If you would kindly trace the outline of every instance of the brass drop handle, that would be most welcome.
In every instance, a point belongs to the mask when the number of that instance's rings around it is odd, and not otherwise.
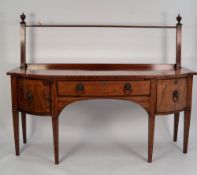
[[[33,100],[33,95],[31,91],[28,91],[26,94],[26,99],[29,101],[27,102],[32,102]]]
[[[84,92],[84,85],[80,83],[81,84],[77,84],[76,88],[76,92],[79,94],[83,94]]]
[[[130,94],[132,89],[132,85],[129,83],[125,83],[124,88],[124,92],[126,95]]]
[[[176,102],[178,101],[179,97],[179,92],[176,90],[174,90],[172,96],[173,101]]]

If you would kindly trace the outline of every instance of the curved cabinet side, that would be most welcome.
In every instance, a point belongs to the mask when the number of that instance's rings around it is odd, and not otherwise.
[[[157,80],[157,97],[156,112],[158,113],[162,113],[166,114],[170,113],[174,113],[178,111],[183,110],[186,106],[187,88],[187,79],[185,78],[177,78],[175,79]]]

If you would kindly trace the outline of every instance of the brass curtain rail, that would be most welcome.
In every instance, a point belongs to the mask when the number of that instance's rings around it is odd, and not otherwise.
[[[177,27],[175,26],[147,26],[135,25],[129,26],[131,25],[59,25],[53,24],[55,25],[49,24],[36,24],[28,25],[27,23],[26,27],[76,27],[87,28],[85,27],[90,28],[159,28],[174,29]]]

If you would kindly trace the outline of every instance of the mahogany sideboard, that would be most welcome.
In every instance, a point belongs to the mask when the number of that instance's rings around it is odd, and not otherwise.
[[[58,117],[63,108],[71,103],[82,100],[95,99],[118,99],[131,101],[137,103],[147,111],[148,117],[148,162],[152,162],[154,136],[155,120],[156,115],[174,114],[174,136],[173,141],[177,140],[179,117],[180,112],[184,111],[184,130],[183,153],[187,153],[192,101],[192,85],[193,75],[196,75],[197,73],[188,69],[181,67],[181,31],[182,27],[180,14],[177,18],[177,24],[174,26],[140,26],[96,25],[41,25],[34,24],[28,25],[25,21],[25,14],[21,15],[20,29],[21,41],[20,40],[21,52],[21,66],[6,73],[11,76],[12,107],[14,135],[16,155],[20,155],[19,144],[19,112],[21,113],[23,137],[23,142],[26,143],[26,114],[45,116],[51,116],[53,130],[54,148],[55,164],[59,164],[59,143],[58,132],[59,128]],[[54,64],[56,63],[44,64],[26,63],[26,27],[79,27],[126,28],[155,28],[162,29],[164,28],[176,30],[176,64]]]

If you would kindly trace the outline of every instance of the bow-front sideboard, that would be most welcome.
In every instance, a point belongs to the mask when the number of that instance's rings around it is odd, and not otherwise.
[[[16,155],[20,155],[19,144],[19,112],[21,113],[23,137],[24,144],[26,141],[26,114],[45,116],[51,116],[53,129],[54,149],[55,163],[59,164],[59,140],[58,136],[59,124],[58,120],[60,112],[69,104],[80,100],[97,99],[116,99],[132,101],[140,105],[147,111],[148,117],[148,162],[152,162],[154,136],[155,120],[156,115],[174,114],[174,136],[173,141],[177,140],[179,117],[180,112],[184,111],[184,131],[183,152],[187,154],[192,101],[192,85],[193,75],[197,75],[194,71],[181,67],[181,32],[182,27],[180,15],[177,18],[177,24],[174,26],[134,26],[102,25],[46,25],[34,24],[28,25],[25,21],[25,14],[21,15],[20,29],[21,41],[20,40],[21,52],[21,66],[6,73],[11,76],[12,107],[14,135]],[[84,28],[88,27],[117,28],[145,28],[149,29],[154,28],[163,29],[167,28],[176,30],[176,60],[175,64],[55,64],[57,63],[44,64],[26,63],[26,27],[79,27]]]

